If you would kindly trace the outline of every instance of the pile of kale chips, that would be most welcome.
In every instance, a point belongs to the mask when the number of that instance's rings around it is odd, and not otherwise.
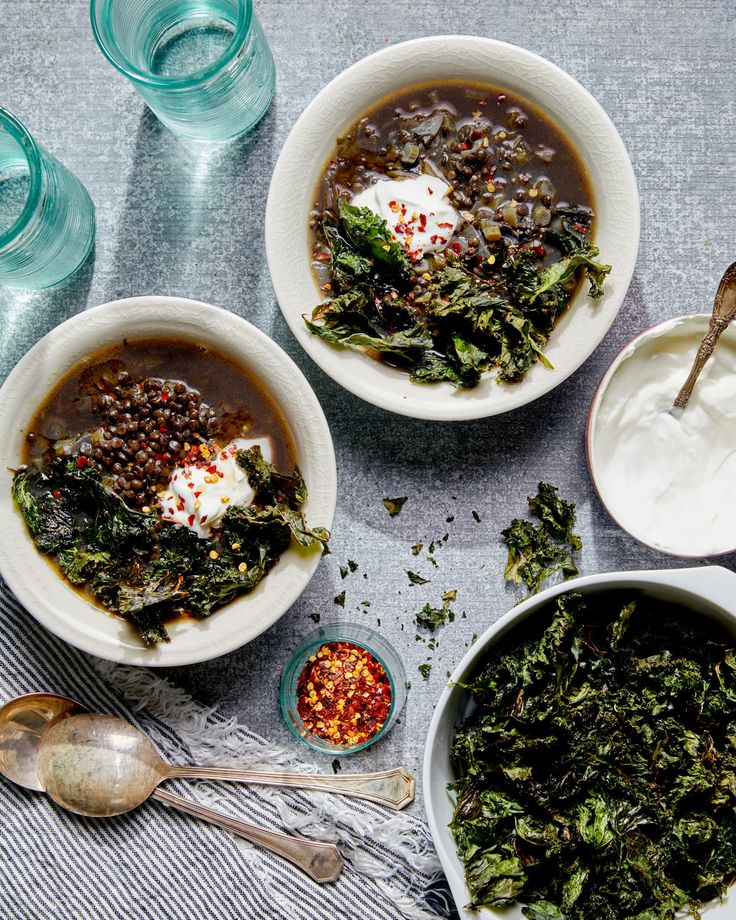
[[[520,900],[525,917],[537,920],[672,920],[683,907],[699,917],[698,907],[722,895],[736,876],[736,657],[730,636],[702,617],[651,599],[610,594],[584,599],[573,593],[559,597],[552,612],[524,626],[524,641],[501,643],[466,685],[479,708],[457,732],[452,750],[456,771],[457,804],[451,827],[465,870],[473,907],[506,905]]]
[[[491,257],[498,269],[494,278],[482,279],[448,251],[446,268],[418,277],[402,246],[392,240],[387,223],[371,211],[340,200],[337,218],[323,221],[319,232],[329,248],[329,278],[334,297],[317,306],[306,323],[308,330],[332,345],[352,346],[373,352],[405,371],[417,382],[446,381],[461,389],[476,387],[483,372],[496,369],[498,382],[519,382],[537,360],[550,367],[542,350],[559,316],[565,311],[577,284],[579,269],[586,273],[593,299],[603,294],[603,281],[611,267],[596,261],[598,250],[588,239],[593,215],[578,207],[559,207],[546,235],[554,240],[564,257],[546,267],[534,249],[508,245],[501,239],[496,246],[497,254]]]
[[[322,528],[308,528],[302,510],[308,492],[298,469],[292,475],[280,474],[263,458],[259,446],[237,452],[236,461],[243,468],[256,495],[251,506],[229,506],[218,530],[213,530],[209,538],[201,540],[192,530],[161,520],[155,510],[145,514],[132,509],[104,482],[93,462],[80,470],[73,459],[58,458],[49,464],[20,468],[14,476],[13,495],[39,550],[53,558],[71,584],[84,588],[110,611],[129,620],[147,646],[169,639],[164,622],[178,616],[208,617],[216,608],[253,589],[267,574],[293,540],[303,546],[325,548],[330,534]]]

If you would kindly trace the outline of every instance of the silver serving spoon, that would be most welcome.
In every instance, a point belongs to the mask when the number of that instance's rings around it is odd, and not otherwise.
[[[16,784],[35,791],[46,791],[39,765],[39,758],[42,739],[46,732],[70,718],[88,714],[86,708],[75,700],[53,694],[35,693],[14,699],[0,709],[0,772]],[[302,838],[268,830],[228,816],[164,790],[154,789],[125,808],[110,812],[104,805],[98,815],[93,811],[83,812],[52,796],[57,803],[70,810],[93,816],[116,814],[135,808],[150,796],[171,807],[226,829],[283,857],[301,868],[316,881],[322,883],[335,881],[341,872],[343,861],[338,849],[334,844]],[[87,775],[85,783],[91,786],[96,784],[97,777]]]
[[[722,277],[716,293],[708,331],[703,338],[700,344],[691,370],[686,380],[674,401],[674,409],[684,409],[692,393],[695,384],[705,365],[711,356],[719,338],[736,314],[736,261],[727,268]]]

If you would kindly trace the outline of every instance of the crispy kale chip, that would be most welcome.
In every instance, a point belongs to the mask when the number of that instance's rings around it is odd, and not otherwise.
[[[697,918],[704,903],[721,896],[736,876],[736,655],[726,631],[672,605],[619,593],[585,599],[577,594],[562,595],[523,630],[524,640],[503,639],[465,684],[476,704],[473,714],[457,731],[453,744],[456,804],[451,830],[465,867],[472,907],[500,907],[520,900],[525,917],[535,920],[673,920],[686,907]]]
[[[504,576],[507,581],[525,584],[531,593],[537,593],[544,582],[559,572],[565,579],[578,575],[578,569],[570,553],[582,548],[581,538],[574,533],[575,519],[575,504],[561,498],[556,487],[545,483],[539,483],[537,495],[528,498],[529,510],[541,521],[537,523],[521,519],[514,519],[502,533],[502,538],[509,552]]]
[[[14,475],[13,496],[39,549],[53,557],[71,583],[84,588],[109,609],[130,621],[146,646],[168,640],[165,622],[178,615],[208,616],[220,606],[255,587],[293,542],[303,547],[326,549],[329,534],[325,529],[308,527],[302,510],[308,491],[298,469],[291,474],[280,473],[265,461],[258,446],[236,455],[256,495],[249,507],[231,506],[224,516],[221,528],[204,540],[186,528],[158,520],[157,515],[134,511],[98,477],[94,466],[78,470],[73,462],[58,460],[44,466],[22,468]]]
[[[339,215],[342,227],[347,237],[358,252],[371,257],[374,260],[401,274],[407,273],[410,266],[406,253],[399,243],[392,241],[391,234],[385,221],[368,208],[353,206],[342,198],[339,203]]]

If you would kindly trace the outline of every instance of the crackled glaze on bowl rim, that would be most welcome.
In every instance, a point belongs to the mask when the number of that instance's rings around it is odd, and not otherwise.
[[[0,547],[0,571],[17,598],[42,625],[77,648],[109,660],[145,666],[172,666],[189,664],[214,658],[243,646],[275,623],[301,595],[319,564],[320,554],[291,547],[254,591],[230,603],[207,619],[179,621],[170,626],[171,642],[146,650],[128,625],[89,603],[62,579],[34,545],[11,496],[13,469],[18,466],[31,417],[59,378],[89,355],[125,339],[170,338],[195,342],[221,352],[252,373],[278,405],[294,437],[298,461],[310,493],[304,509],[310,523],[330,528],[334,516],[337,488],[335,457],[330,432],[321,406],[300,370],[278,345],[257,328],[229,311],[196,301],[173,297],[145,296],[116,301],[81,312],[54,329],[29,350],[12,371],[0,391],[0,512],[4,532]]]
[[[266,211],[266,248],[273,286],[284,317],[301,346],[326,373],[352,393],[373,404],[402,415],[433,420],[460,420],[491,416],[518,408],[550,391],[576,370],[599,344],[618,313],[631,280],[637,256],[640,227],[638,192],[632,166],[621,138],[603,108],[577,81],[552,63],[522,48],[490,39],[466,36],[440,36],[418,39],[389,47],[357,62],[330,82],[305,109],[286,141],[273,174]],[[545,111],[568,136],[588,167],[596,208],[595,240],[601,250],[601,259],[613,264],[602,299],[591,301],[582,284],[567,312],[561,319],[545,350],[554,370],[536,364],[520,384],[500,386],[489,373],[474,390],[459,392],[447,384],[414,385],[404,374],[348,348],[333,348],[309,333],[302,320],[323,297],[311,272],[308,221],[318,178],[339,134],[380,100],[413,85],[443,79],[463,79],[498,86],[530,101]]]
[[[587,596],[617,590],[636,591],[660,600],[667,600],[693,610],[695,615],[713,619],[736,636],[736,573],[719,566],[682,569],[626,571],[579,577],[553,586],[519,603],[487,629],[469,649],[454,669],[437,703],[429,728],[425,748],[423,770],[424,798],[430,830],[443,868],[446,874],[461,920],[524,920],[520,905],[497,910],[487,908],[477,911],[465,908],[470,897],[464,877],[463,863],[458,856],[448,825],[452,817],[455,799],[446,787],[454,778],[450,755],[450,748],[457,724],[463,721],[469,711],[470,695],[455,684],[467,679],[478,666],[493,645],[561,594],[576,590]],[[734,900],[732,896],[721,902],[715,902],[706,909],[708,920],[728,920],[734,916]]]

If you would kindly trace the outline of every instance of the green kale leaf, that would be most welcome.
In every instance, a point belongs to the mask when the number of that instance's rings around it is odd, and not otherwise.
[[[387,223],[370,209],[365,207],[356,207],[341,198],[338,209],[341,226],[349,240],[356,249],[401,275],[406,275],[410,269],[410,264],[404,248],[398,243],[393,241]]]
[[[530,511],[541,520],[538,524],[522,519],[514,519],[501,535],[509,553],[504,573],[505,579],[517,584],[523,582],[532,594],[538,592],[544,582],[557,573],[561,573],[564,579],[578,575],[578,568],[570,552],[581,550],[582,540],[573,530],[575,523],[575,504],[559,497],[557,487],[540,482],[537,496],[527,498]]]

